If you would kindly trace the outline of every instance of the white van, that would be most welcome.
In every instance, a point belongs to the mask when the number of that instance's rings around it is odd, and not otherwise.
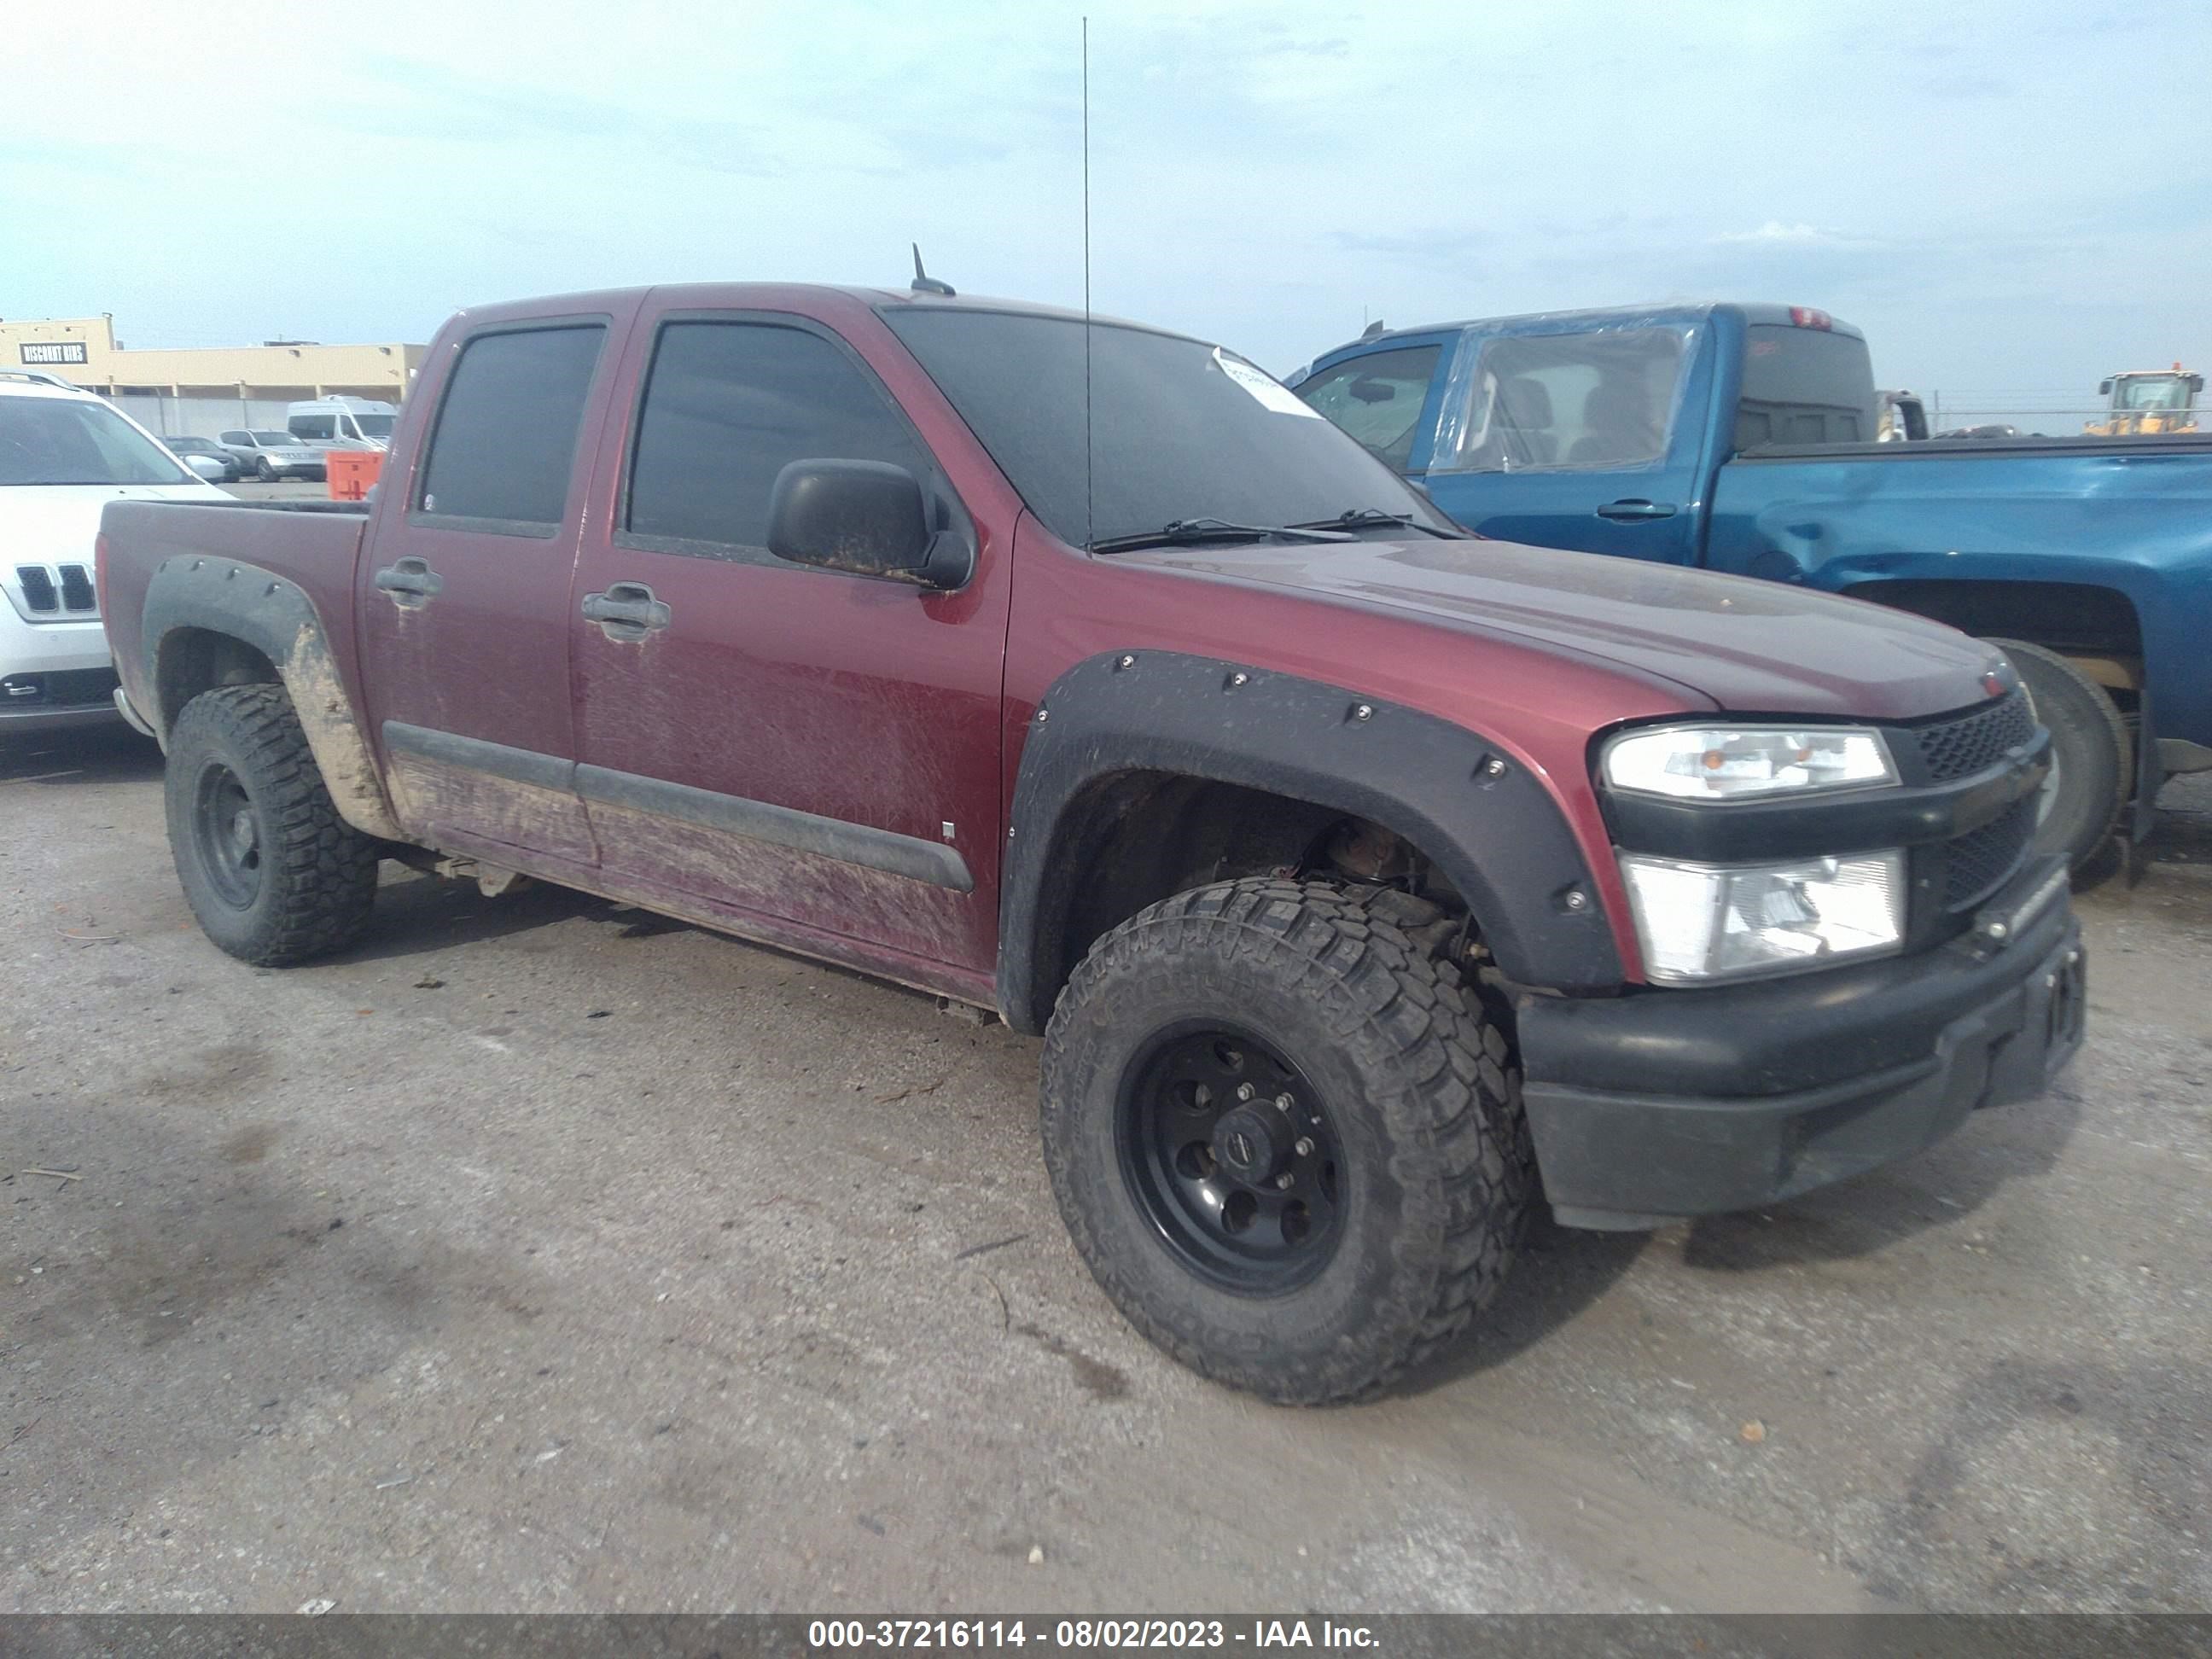
[[[398,411],[392,404],[351,397],[336,396],[288,404],[287,430],[304,447],[316,450],[368,448],[380,451],[387,448]]]

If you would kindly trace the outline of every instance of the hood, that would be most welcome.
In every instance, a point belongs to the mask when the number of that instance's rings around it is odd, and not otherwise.
[[[1990,695],[1980,681],[2001,659],[2001,653],[1946,626],[1892,610],[1790,586],[1643,562],[1482,539],[1176,549],[1118,557],[1305,593],[1321,600],[1413,613],[1455,629],[1559,647],[1668,678],[1731,711],[1905,720],[1971,706]]]
[[[0,565],[10,570],[17,562],[91,562],[104,507],[112,501],[232,501],[233,497],[209,483],[179,483],[172,485],[28,485],[0,487]]]

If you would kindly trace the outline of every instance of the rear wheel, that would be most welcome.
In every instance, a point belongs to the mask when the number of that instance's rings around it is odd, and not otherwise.
[[[2039,804],[2039,823],[2034,844],[2037,853],[2061,853],[2077,871],[2101,850],[2115,828],[2131,792],[2134,768],[2133,742],[2118,711],[2105,691],[2063,658],[2045,647],[2015,640],[1993,639],[1988,641],[2003,650],[2019,673],[2038,720],[2051,732],[2051,769]]]
[[[187,901],[208,937],[229,954],[260,965],[288,965],[339,949],[356,938],[368,921],[375,890],[380,845],[338,817],[289,698],[280,685],[258,684],[218,688],[191,701],[171,732],[165,775],[167,826],[173,858]]]
[[[1283,1403],[1327,1403],[1375,1393],[1462,1331],[1502,1283],[1521,1240],[1534,1184],[1515,1056],[1500,1020],[1459,981],[1435,907],[1400,894],[1263,877],[1196,889],[1152,906],[1102,939],[1070,979],[1047,1033],[1042,1110],[1046,1162],[1069,1231],[1095,1278],[1132,1324],[1171,1355],[1204,1375]]]

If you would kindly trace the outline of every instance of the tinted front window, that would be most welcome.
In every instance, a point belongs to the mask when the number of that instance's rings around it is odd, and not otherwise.
[[[861,459],[894,464],[924,477],[928,463],[918,443],[874,380],[834,343],[803,329],[749,323],[677,322],[661,330],[641,412],[624,527],[634,536],[749,548],[765,548],[770,499],[776,477],[786,464],[802,459]]]
[[[584,408],[605,331],[596,325],[481,335],[467,343],[447,385],[424,467],[420,509],[427,514],[542,527],[557,526],[563,517]]]
[[[98,404],[31,397],[0,397],[0,485],[173,484],[199,482],[117,413]]]
[[[1108,323],[1091,326],[1089,364],[1091,450],[1086,467],[1085,325],[1078,319],[919,307],[887,309],[884,319],[907,344],[1038,517],[1055,535],[1079,546],[1091,540],[1152,531],[1174,520],[1207,517],[1268,526],[1319,520],[1364,507],[1448,524],[1346,434],[1238,359],[1198,342]],[[1093,507],[1086,514],[1086,474]]]
[[[1776,325],[1753,325],[1748,328],[1734,440],[1738,451],[1762,445],[1813,445],[1874,441],[1877,432],[1877,398],[1867,348],[1863,339],[1828,331]]]
[[[1436,458],[1434,470],[1510,471],[1619,469],[1653,465],[1665,457],[1687,331],[1679,327],[1607,328],[1577,334],[1492,337],[1482,342],[1454,453]]]
[[[1297,393],[1395,471],[1407,471],[1440,347],[1431,345],[1375,352],[1316,373],[1299,386]]]

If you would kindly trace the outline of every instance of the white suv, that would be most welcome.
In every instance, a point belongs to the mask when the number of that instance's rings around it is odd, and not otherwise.
[[[115,499],[229,500],[227,495],[187,471],[142,428],[101,398],[41,375],[0,371],[0,738],[33,730],[117,721],[116,677],[100,620],[95,586],[94,544],[105,504]]]

